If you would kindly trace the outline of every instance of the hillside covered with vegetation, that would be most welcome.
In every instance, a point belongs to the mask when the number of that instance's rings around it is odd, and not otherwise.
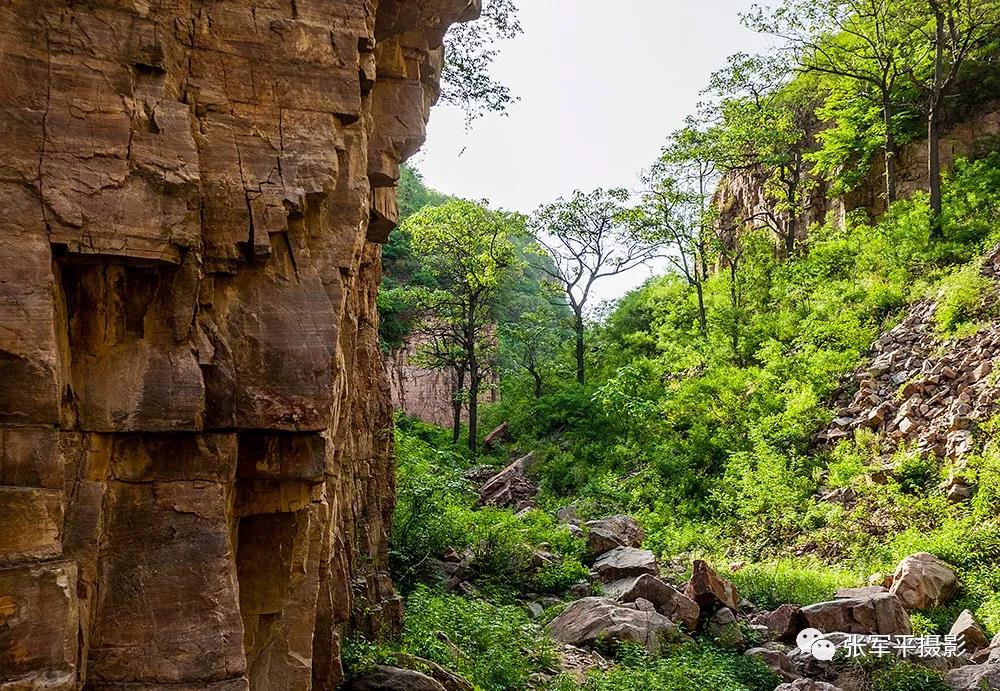
[[[395,640],[349,642],[350,663],[356,672],[409,653],[453,670],[479,689],[772,691],[783,680],[745,648],[766,642],[751,624],[755,613],[828,601],[838,588],[880,585],[906,556],[926,552],[946,562],[959,576],[953,598],[908,612],[914,634],[946,635],[962,610],[969,610],[988,637],[1000,632],[1000,408],[994,408],[997,379],[988,366],[959,386],[939,445],[923,442],[919,425],[938,424],[931,409],[906,413],[912,382],[939,375],[921,362],[878,365],[872,353],[925,339],[929,361],[958,353],[988,359],[997,351],[998,286],[990,268],[1000,237],[1000,154],[995,137],[969,142],[953,164],[935,163],[938,142],[955,124],[993,107],[1000,11],[992,2],[843,1],[787,2],[749,14],[747,24],[775,36],[781,49],[768,56],[735,55],[706,88],[704,106],[652,156],[641,189],[574,192],[526,217],[430,191],[415,170],[404,169],[400,197],[403,222],[386,247],[380,307],[382,345],[391,350],[419,331],[428,341],[426,365],[460,372],[456,403],[468,407],[471,424],[453,432],[399,417],[396,430],[399,496],[392,539],[393,578],[407,599],[407,627]],[[609,665],[569,666],[545,626],[577,598],[602,591],[592,575],[585,522],[617,514],[636,518],[662,578],[682,588],[696,559],[705,560],[739,589],[743,647],[730,645],[704,617],[691,639],[654,654],[628,644],[600,647]],[[878,691],[961,688],[940,667],[870,658],[853,664],[858,687]],[[485,506],[476,492],[485,479],[527,453],[526,477],[538,490],[528,504]],[[669,269],[613,304],[596,304],[592,288],[648,261]],[[932,151],[917,190],[903,186],[902,151]],[[857,393],[884,373],[895,391],[880,407]],[[499,381],[500,402],[480,407],[478,388],[487,375]],[[878,203],[835,211],[866,185]],[[749,183],[760,194],[747,205],[732,190]],[[484,434],[504,425],[504,431],[484,446]]]

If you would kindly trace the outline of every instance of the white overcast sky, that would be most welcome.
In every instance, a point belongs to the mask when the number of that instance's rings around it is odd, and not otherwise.
[[[524,35],[502,44],[493,72],[520,98],[505,117],[491,115],[476,121],[468,132],[461,111],[441,105],[432,112],[428,139],[421,152],[412,161],[430,186],[442,192],[473,199],[488,199],[494,206],[529,213],[539,205],[581,188],[637,186],[639,172],[654,160],[668,133],[682,125],[684,117],[693,112],[710,74],[723,65],[730,53],[763,51],[768,41],[741,26],[738,13],[748,9],[752,0],[518,0]],[[619,279],[608,279],[598,290],[600,299],[616,298],[648,277],[651,271],[641,269]]]

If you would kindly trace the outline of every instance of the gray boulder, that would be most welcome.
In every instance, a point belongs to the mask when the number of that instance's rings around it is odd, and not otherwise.
[[[613,642],[626,642],[641,645],[651,654],[658,654],[663,639],[679,635],[676,625],[664,616],[655,611],[651,603],[641,599],[633,603],[619,603],[607,598],[589,597],[572,603],[547,625],[550,635],[557,641],[575,646],[590,646]]]
[[[946,684],[955,691],[978,691],[994,689],[1000,689],[1000,664],[994,663],[986,663],[988,664],[963,666],[948,672],[945,677]]]
[[[343,691],[447,691],[441,683],[426,675],[412,670],[389,666],[378,666],[373,670],[348,682],[342,687]]]
[[[693,631],[697,628],[700,610],[697,604],[682,593],[652,574],[643,574],[636,577],[618,580],[604,587],[605,595],[621,602],[633,602],[640,598],[651,602],[657,611],[675,623],[683,625],[688,632]]]
[[[602,583],[609,584],[620,579],[633,578],[645,574],[656,575],[658,571],[655,557],[651,551],[639,549],[632,547],[618,547],[603,555],[593,564],[593,569],[598,575]]]

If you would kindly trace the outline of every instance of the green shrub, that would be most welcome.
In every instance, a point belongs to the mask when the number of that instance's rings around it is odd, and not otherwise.
[[[471,599],[420,587],[407,599],[407,611],[402,646],[405,651],[438,663],[461,674],[479,688],[489,691],[510,691],[526,688],[529,675],[538,669],[555,663],[553,648],[539,625],[531,621],[521,607],[495,605],[483,600]]]
[[[951,687],[944,682],[942,673],[917,664],[891,657],[870,657],[859,658],[856,666],[869,678],[871,691],[948,691]]]
[[[708,691],[772,691],[781,681],[759,660],[705,645],[690,645],[677,650],[662,658],[652,659],[640,649],[626,647],[620,653],[620,664],[607,673],[591,675],[582,687],[583,691],[692,691],[696,689]],[[553,687],[559,691],[568,691],[576,686],[567,680],[562,680]]]
[[[773,562],[749,564],[728,576],[737,587],[741,595],[760,607],[771,610],[782,604],[789,603],[803,606],[832,599],[836,589],[856,586],[864,582],[859,574],[822,564],[815,559],[800,558],[778,560]]]
[[[985,299],[992,291],[991,280],[982,275],[980,265],[977,261],[949,274],[940,283],[936,294],[937,306],[934,316],[936,327],[939,333],[945,336],[964,336],[978,329],[980,325],[976,323],[991,316],[985,305]]]

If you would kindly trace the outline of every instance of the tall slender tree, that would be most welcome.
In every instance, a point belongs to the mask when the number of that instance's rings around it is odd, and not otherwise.
[[[406,220],[406,229],[411,233],[413,249],[421,255],[441,287],[423,291],[422,306],[426,322],[438,335],[433,342],[443,355],[440,366],[454,369],[469,413],[469,449],[475,455],[478,445],[478,405],[484,379],[492,366],[496,345],[495,330],[497,301],[507,283],[513,280],[521,265],[512,237],[524,233],[524,219],[520,216],[490,209],[484,205],[464,200],[453,200],[441,206],[424,208]]]
[[[637,233],[629,221],[626,205],[629,195],[624,189],[598,190],[588,193],[576,191],[568,198],[561,198],[538,209],[531,220],[541,250],[551,261],[538,263],[538,269],[550,277],[563,291],[572,311],[575,342],[576,375],[578,383],[585,384],[585,317],[595,284],[602,279],[617,275],[648,262],[658,254],[659,246],[641,233]]]
[[[923,34],[932,49],[931,68],[922,76],[918,71],[921,67],[915,64],[909,72],[926,95],[928,170],[932,236],[939,237],[943,232],[942,213],[943,209],[942,176],[940,150],[941,129],[947,103],[966,65],[990,40],[995,39],[1000,28],[1000,0],[913,0],[908,6],[912,12],[911,25]]]
[[[660,158],[644,176],[641,202],[634,212],[634,220],[639,232],[648,234],[651,242],[662,243],[667,249],[666,258],[695,291],[698,304],[698,323],[700,334],[707,333],[707,314],[703,285],[709,276],[714,214],[711,198],[718,180],[718,166],[713,134],[705,131],[691,119],[686,127],[674,133],[662,151]]]

